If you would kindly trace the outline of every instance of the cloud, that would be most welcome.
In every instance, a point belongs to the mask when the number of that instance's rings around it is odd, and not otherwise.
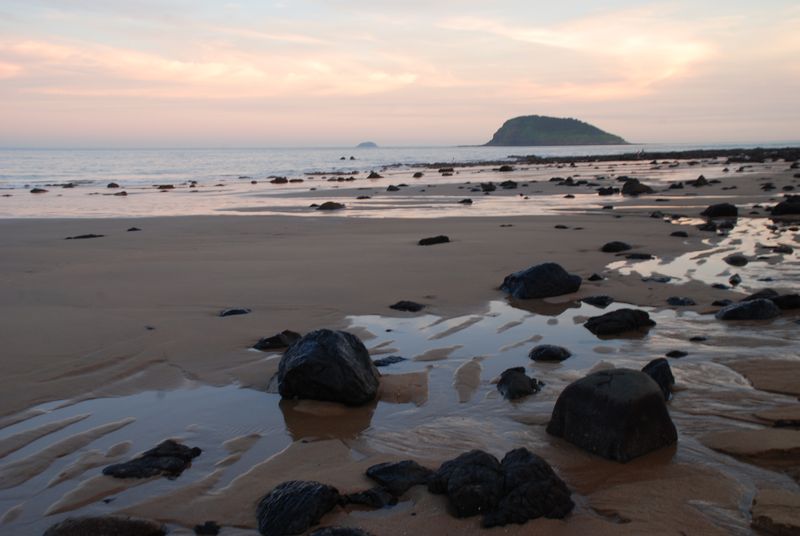
[[[0,79],[6,79],[13,78],[19,75],[23,71],[22,66],[11,63],[7,63],[0,60]]]

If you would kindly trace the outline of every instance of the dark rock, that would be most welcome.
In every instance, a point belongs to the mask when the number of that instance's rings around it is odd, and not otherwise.
[[[708,222],[706,223],[697,225],[696,228],[701,231],[708,232],[716,232],[718,228],[717,229],[717,225],[713,222]]]
[[[47,189],[39,188],[37,187],[30,190],[30,193],[35,194],[47,193],[48,191]]]
[[[413,178],[422,178],[424,176],[423,172],[416,172],[413,174]]]
[[[389,356],[373,360],[373,364],[377,367],[382,367],[387,366],[407,360],[407,359],[400,356]]]
[[[120,186],[119,184],[115,182],[112,182],[107,184],[107,188],[112,188],[110,189],[119,188]]]
[[[481,191],[486,192],[492,192],[496,190],[496,186],[492,183],[490,182],[488,183],[481,183],[480,185]]]
[[[632,253],[625,255],[626,259],[631,260],[649,260],[654,259],[652,255],[648,253]]]
[[[754,300],[741,302],[728,305],[723,308],[716,313],[716,318],[720,320],[764,320],[774,318],[781,315],[779,307],[769,299],[756,299]]]
[[[513,367],[502,372],[497,387],[498,390],[506,400],[513,400],[539,392],[541,388],[542,384],[535,378],[528,377],[525,373],[525,367]]]
[[[747,265],[749,261],[747,257],[740,253],[734,253],[723,258],[723,261],[730,265],[739,267]]]
[[[400,188],[394,185],[390,185],[387,187],[387,191],[391,192],[395,192],[400,190]]]
[[[452,173],[455,171],[453,167],[443,167],[445,168],[440,168],[439,167],[438,172],[443,173]]]
[[[423,246],[433,245],[445,243],[449,243],[450,241],[449,237],[444,235],[436,235],[438,236],[424,238],[419,240],[418,245]]]
[[[554,226],[555,229],[559,229],[563,230],[564,229],[568,229],[568,226],[561,224],[559,224]]]
[[[670,236],[675,237],[688,238],[689,234],[685,231],[675,231],[670,234]]]
[[[166,440],[155,447],[145,452],[140,456],[127,462],[107,466],[102,471],[104,475],[120,478],[147,478],[161,475],[170,478],[176,478],[191,465],[191,460],[201,454],[201,449],[196,447],[192,448],[180,444],[172,440]]]
[[[543,517],[554,519],[561,519],[567,516],[574,507],[570,492],[566,485],[555,473],[546,461],[524,448],[518,448],[507,453],[501,463],[505,478],[502,497],[496,509],[485,514],[481,524],[485,527],[502,526],[510,523],[523,524],[528,520]]]
[[[529,353],[529,358],[535,361],[554,361],[559,362],[568,358],[572,355],[570,351],[563,347],[555,345],[544,344],[534,347]]]
[[[357,200],[364,200],[371,199],[371,196],[363,195],[361,195],[356,197]]]
[[[196,525],[194,528],[194,532],[196,535],[209,536],[214,536],[218,535],[221,529],[220,525],[213,521],[207,521],[201,525]]]
[[[136,232],[141,231],[141,229],[137,227],[131,227],[127,229],[127,232]]]
[[[670,297],[667,299],[667,303],[672,306],[693,306],[697,304],[693,299],[686,297]]]
[[[381,487],[376,487],[365,491],[344,495],[341,499],[341,504],[354,504],[364,506],[375,509],[379,509],[397,504],[398,500],[396,496],[389,492],[388,490]]]
[[[329,201],[327,201],[316,207],[317,210],[328,211],[343,209],[345,208],[345,205],[341,203]]]
[[[625,308],[609,312],[599,316],[589,318],[583,325],[597,336],[610,336],[632,331],[646,331],[656,324],[649,316],[647,312],[639,310]]]
[[[175,186],[171,184],[168,184],[164,185],[157,185],[156,187],[157,189],[162,191],[167,190],[171,190],[175,188]]]
[[[67,240],[89,239],[104,237],[106,235],[92,234],[85,234],[81,235],[78,235],[65,238]]]
[[[568,194],[564,196],[564,198],[569,199],[573,199],[576,197],[572,194]]]
[[[734,218],[738,217],[738,210],[735,205],[728,203],[712,204],[700,213],[701,215],[710,218],[727,218],[731,217]]]
[[[567,273],[565,269],[556,263],[549,262],[536,265],[522,271],[516,272],[505,277],[500,289],[519,299],[542,298],[557,296],[575,292],[579,289],[581,282],[580,276]]]
[[[290,181],[285,177],[276,177],[271,180],[270,179],[270,183],[275,184],[286,184]]]
[[[228,309],[222,310],[219,314],[220,317],[224,317],[242,315],[249,314],[252,310],[248,308],[230,308]]]
[[[712,302],[711,306],[725,307],[734,303],[732,300],[728,299],[723,299],[719,300],[716,300]]]
[[[381,175],[374,171],[371,171],[369,175],[366,177],[369,179],[379,179],[383,178]]]
[[[621,191],[617,188],[611,187],[599,187],[601,188],[597,188],[598,195],[601,196],[608,196],[613,195],[620,192],[618,191]]]
[[[776,246],[775,245],[772,249],[773,253],[786,254],[792,254],[794,250],[793,249],[792,247],[784,244]]]
[[[800,295],[796,294],[789,294],[785,295],[781,295],[773,298],[770,300],[781,309],[784,310],[792,310],[800,308]]]
[[[331,486],[312,481],[288,481],[277,486],[259,501],[256,515],[260,534],[264,536],[280,536],[300,534],[319,523],[320,519],[340,502],[340,496],[338,490]]]
[[[601,251],[608,253],[615,253],[625,251],[632,249],[632,246],[624,242],[618,241],[612,241],[605,244],[601,247]]]
[[[641,278],[642,282],[667,283],[673,279],[669,276],[657,275],[652,275],[647,277]]]
[[[514,168],[512,166],[508,165],[503,165],[497,170],[500,172],[510,172],[514,171]]]
[[[337,402],[352,406],[358,406],[371,401],[375,398],[379,384],[379,373],[371,361],[368,351],[357,337],[347,332],[322,329],[309,333],[293,344],[284,354],[279,364],[278,374],[279,392],[283,398],[310,399]]]
[[[625,195],[635,196],[654,193],[654,190],[649,186],[643,184],[637,179],[629,179],[625,181],[621,190],[622,194]]]
[[[729,287],[727,285],[720,283],[714,283],[710,286],[713,288],[723,290],[727,290]]]
[[[670,183],[668,189],[684,189],[684,184],[681,182],[676,182],[674,183]]]
[[[614,300],[612,297],[604,295],[600,295],[596,296],[592,296],[581,299],[581,301],[589,304],[596,307],[600,308],[604,308],[614,302]]]
[[[561,437],[583,449],[609,459],[625,462],[677,441],[677,434],[666,407],[663,394],[657,383],[645,373],[629,369],[614,369],[595,372],[567,386],[558,398],[546,431],[554,436]]]
[[[468,198],[467,198],[460,200],[458,203],[466,205],[471,205],[473,204],[473,200]]]
[[[359,528],[353,527],[323,527],[312,532],[309,536],[372,536],[371,534]]]
[[[422,310],[425,306],[424,304],[420,304],[412,301],[405,300],[401,300],[392,305],[389,306],[389,308],[400,311],[414,312],[418,312]]]
[[[728,280],[729,284],[733,286],[737,286],[738,285],[742,282],[742,277],[737,274],[733,274]]]
[[[672,350],[668,352],[665,355],[670,358],[682,358],[688,356],[688,352],[683,351],[679,350]]]
[[[707,337],[701,336],[694,336],[690,338],[689,341],[694,342],[703,342],[708,340]]]
[[[500,183],[500,187],[503,189],[508,190],[513,189],[517,189],[518,185],[518,183],[514,181],[510,180],[508,180]]]
[[[658,358],[651,361],[641,370],[650,376],[659,386],[664,396],[664,400],[669,400],[672,392],[672,388],[675,384],[675,380],[668,362],[665,358]]]
[[[277,334],[269,337],[261,338],[252,348],[262,351],[267,351],[288,348],[292,344],[301,338],[301,334],[289,330],[285,330]]]
[[[467,517],[494,510],[499,503],[504,493],[504,476],[501,464],[494,456],[479,450],[473,450],[443,464],[431,477],[428,484],[429,492],[436,494],[446,494],[456,517]]]
[[[743,302],[747,301],[751,301],[761,299],[767,299],[771,300],[779,296],[778,292],[770,288],[766,288],[749,295],[739,301]]]
[[[686,182],[690,185],[694,187],[698,187],[707,186],[710,184],[708,180],[702,175],[700,175],[696,180]]]
[[[800,196],[789,196],[787,199],[775,205],[771,210],[771,216],[800,215]]]
[[[411,460],[383,463],[371,466],[366,470],[366,475],[395,496],[398,497],[402,496],[407,490],[416,485],[426,485],[433,474],[433,471]]]
[[[90,517],[69,518],[51,526],[44,532],[44,536],[163,536],[167,533],[164,527],[151,521],[111,516],[104,516]]]
[[[596,273],[593,273],[592,275],[588,277],[588,281],[592,281],[592,282],[604,280],[604,277]]]

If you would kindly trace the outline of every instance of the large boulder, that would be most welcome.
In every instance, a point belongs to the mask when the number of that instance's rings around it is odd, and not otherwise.
[[[774,318],[780,316],[781,312],[780,308],[770,299],[760,298],[731,304],[720,309],[715,315],[718,320],[765,320]]]
[[[432,493],[446,494],[453,512],[458,517],[466,517],[483,513],[482,526],[487,527],[505,525],[509,523],[521,524],[538,517],[564,518],[574,507],[569,491],[564,483],[544,460],[523,448],[508,452],[502,462],[486,452],[473,450],[443,464],[430,480],[428,488]]]
[[[543,298],[557,296],[575,292],[580,288],[581,280],[580,276],[567,273],[565,269],[556,263],[548,262],[533,266],[525,270],[513,273],[505,277],[500,289],[510,294],[516,299]]]
[[[735,205],[728,203],[722,203],[718,204],[714,204],[709,206],[700,213],[707,218],[723,218],[730,217],[734,218],[738,217],[738,210]]]
[[[567,386],[557,399],[547,431],[552,435],[563,438],[581,448],[608,459],[625,462],[677,441],[677,434],[666,407],[663,393],[656,382],[648,375],[643,372],[627,369],[613,369],[595,372]]]
[[[331,486],[312,481],[289,481],[280,484],[262,498],[258,504],[256,514],[259,532],[264,536],[280,536],[300,534],[319,523],[321,517],[335,507],[339,502],[341,497],[337,489]]]
[[[366,348],[356,336],[346,332],[320,329],[306,335],[292,345],[284,354],[279,364],[278,373],[279,392],[283,398],[310,399],[337,402],[352,406],[361,405],[374,400],[379,386],[379,374],[372,362]]]
[[[634,331],[644,332],[656,324],[655,321],[651,320],[647,312],[639,310],[625,308],[609,312],[602,315],[589,318],[583,325],[597,336],[611,336]]]
[[[775,205],[771,210],[771,216],[800,215],[800,195],[793,195],[791,196],[786,196],[784,200]]]

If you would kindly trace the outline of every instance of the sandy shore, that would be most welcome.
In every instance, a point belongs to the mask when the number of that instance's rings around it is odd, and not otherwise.
[[[554,261],[585,279],[578,294],[542,302],[513,304],[553,319],[581,297],[603,294],[622,302],[666,311],[669,296],[690,296],[698,303],[685,314],[708,312],[714,299],[739,299],[757,284],[753,278],[740,289],[717,289],[690,274],[665,285],[642,279],[691,254],[697,259],[725,238],[695,229],[699,212],[709,204],[726,199],[740,206],[766,203],[780,195],[761,191],[764,176],[780,187],[800,183],[783,165],[720,178],[722,182],[699,189],[669,190],[638,198],[603,198],[546,181],[532,183],[523,191],[498,191],[492,196],[512,198],[582,194],[575,211],[566,206],[551,214],[439,218],[347,218],[334,215],[294,216],[210,216],[92,219],[0,219],[0,338],[3,347],[0,405],[2,424],[20,423],[47,410],[30,409],[45,402],[117,397],[155,390],[171,391],[188,385],[239,386],[265,391],[278,361],[248,348],[260,338],[288,329],[303,333],[320,327],[347,328],[354,317],[397,316],[387,306],[401,299],[426,303],[426,313],[448,319],[481,313],[489,302],[505,300],[498,287],[505,275],[540,262]],[[549,460],[579,496],[577,511],[564,521],[538,520],[522,527],[508,527],[503,533],[527,533],[534,528],[550,534],[674,534],[680,526],[688,533],[739,533],[749,525],[749,498],[756,487],[797,493],[797,485],[784,476],[798,467],[796,438],[781,437],[786,454],[780,464],[743,465],[705,447],[699,430],[725,432],[719,420],[754,413],[748,405],[739,407],[729,388],[758,393],[745,380],[757,366],[723,367],[732,378],[724,389],[699,384],[717,353],[711,348],[684,368],[675,364],[678,382],[691,387],[682,403],[680,392],[671,405],[682,437],[676,453],[658,453],[624,466],[599,460],[549,437],[542,430],[559,387],[590,369],[553,371],[552,389],[525,411],[506,411],[503,401],[489,398],[490,428],[476,429],[471,440],[459,424],[442,425],[443,439],[431,440],[435,417],[414,418],[409,433],[438,446],[429,451],[398,447],[391,436],[356,427],[348,441],[293,442],[284,452],[265,459],[250,456],[231,481],[220,466],[177,488],[160,488],[150,500],[133,501],[118,510],[187,527],[208,518],[230,528],[222,534],[252,533],[252,501],[282,480],[307,478],[325,481],[348,490],[368,485],[362,470],[378,461],[415,457],[434,467],[457,451],[482,446],[497,454],[525,443]],[[451,520],[441,499],[419,490],[393,512],[376,515],[340,511],[324,521],[361,526],[378,534],[438,533],[480,533],[476,520]],[[434,379],[427,385],[427,371],[439,364],[425,370],[426,359],[406,377],[387,381],[383,403],[437,407]],[[115,457],[98,452],[61,480],[73,480],[64,502],[79,505],[55,510],[74,513],[110,494],[97,493],[96,471],[87,470]],[[784,367],[775,367],[773,378],[798,370],[797,341],[787,323],[773,333]],[[656,269],[646,272],[599,247],[616,239],[656,256]],[[781,407],[796,416],[796,390],[793,396],[760,393],[747,400],[766,411]],[[788,277],[770,285],[791,292],[798,265],[796,253],[775,264],[774,272]],[[92,435],[49,455],[44,465],[76,453],[100,436]],[[11,440],[14,451],[50,434],[50,429],[23,437],[4,437],[0,428],[0,446]],[[26,531],[15,506],[0,513],[9,530]],[[26,467],[7,457],[0,471],[26,482]],[[435,195],[467,196],[469,186],[455,182],[435,188]],[[491,391],[486,361],[478,366],[478,385],[465,393]],[[525,172],[502,174],[482,171],[480,180],[525,180]],[[688,401],[716,399],[722,407],[690,417],[697,406]],[[443,233],[451,238],[448,244],[420,247],[418,239]],[[249,315],[220,318],[217,313],[229,307],[249,307]],[[430,186],[410,185],[402,193],[411,197],[431,195]],[[741,451],[734,436],[705,440],[723,442],[728,453]],[[737,345],[758,350],[759,340],[742,333]],[[644,355],[661,356],[646,340],[635,347]],[[593,360],[615,363],[604,351],[598,341]],[[773,238],[798,247],[796,231]],[[363,328],[359,333],[373,343],[381,342],[378,332]],[[64,240],[86,233],[102,234],[102,239]],[[325,194],[309,191],[308,200],[315,203]],[[585,281],[593,272],[605,276],[600,282]],[[517,418],[506,428],[496,428],[512,414]],[[242,456],[250,448],[246,445],[227,454]],[[763,222],[765,211],[756,209],[753,220]],[[687,239],[669,236],[680,229],[688,232]],[[453,399],[454,420],[464,419]],[[730,357],[750,358],[749,349]],[[675,327],[674,341],[687,335]],[[163,430],[163,438],[184,432]],[[355,197],[356,189],[336,194]],[[656,209],[668,217],[650,217]],[[759,516],[770,508],[762,502]],[[614,210],[599,208],[610,201]]]

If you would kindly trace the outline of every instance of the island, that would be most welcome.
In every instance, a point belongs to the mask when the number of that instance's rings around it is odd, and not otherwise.
[[[367,141],[360,143],[355,147],[360,148],[376,148],[379,146],[374,142],[370,141]]]
[[[485,146],[560,146],[583,145],[623,145],[628,143],[622,138],[609,133],[582,121],[572,118],[560,118],[536,115],[516,117],[505,122]]]

